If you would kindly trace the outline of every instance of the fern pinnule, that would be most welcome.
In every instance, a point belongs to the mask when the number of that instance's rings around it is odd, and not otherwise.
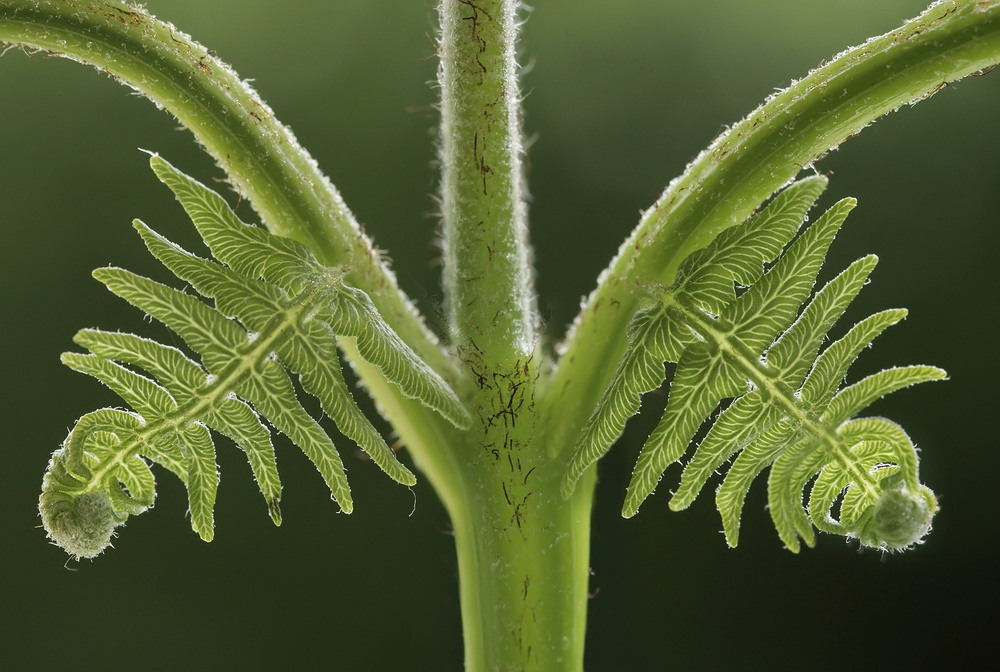
[[[813,528],[858,538],[867,546],[897,550],[921,541],[937,508],[932,492],[919,483],[915,448],[900,428],[884,419],[855,419],[855,415],[879,398],[909,385],[946,377],[937,367],[913,366],[885,370],[841,389],[848,367],[880,332],[905,317],[905,310],[889,310],[867,318],[817,356],[827,334],[860,291],[878,261],[873,255],[858,260],[808,300],[830,244],[855,202],[842,199],[789,244],[799,225],[788,225],[789,215],[800,221],[819,191],[812,193],[804,208],[794,208],[796,185],[774,199],[766,209],[687,258],[672,286],[659,288],[631,320],[629,342],[616,375],[586,427],[563,486],[566,493],[584,468],[606,451],[628,417],[638,409],[638,396],[663,382],[663,362],[678,362],[663,415],[641,449],[626,495],[622,515],[632,516],[653,490],[669,465],[681,459],[701,426],[725,399],[731,400],[714,421],[683,470],[679,486],[670,501],[671,510],[688,508],[714,473],[731,461],[715,497],[729,545],[737,545],[743,504],[754,479],[770,466],[769,507],[779,535],[789,549],[798,551],[800,538],[813,545]],[[802,491],[813,481],[806,508]],[[773,261],[763,273],[760,264]]]
[[[65,353],[64,363],[105,383],[134,410],[102,409],[81,417],[53,458],[43,483],[40,510],[50,537],[76,557],[93,557],[109,544],[115,527],[152,505],[155,486],[147,461],[161,464],[180,478],[187,488],[192,528],[205,540],[213,539],[218,476],[211,429],[228,437],[245,452],[274,523],[279,525],[281,488],[270,433],[261,418],[286,435],[314,463],[343,512],[354,508],[344,466],[332,439],[299,402],[288,372],[298,373],[302,389],[318,398],[324,413],[388,475],[402,484],[415,484],[415,476],[399,460],[354,401],[340,368],[336,338],[341,335],[357,339],[359,352],[404,391],[460,425],[469,416],[450,387],[412,352],[381,318],[363,291],[344,285],[342,271],[321,266],[304,246],[240,222],[220,197],[154,156],[150,162],[194,219],[216,261],[193,255],[136,220],[135,226],[150,252],[168,269],[204,297],[214,300],[214,307],[189,294],[122,269],[100,268],[93,275],[114,293],[165,324],[200,357],[200,364],[175,348],[131,334],[86,329],[73,339],[91,353]]]

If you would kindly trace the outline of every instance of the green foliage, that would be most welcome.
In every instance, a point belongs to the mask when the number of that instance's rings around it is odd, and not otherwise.
[[[865,545],[896,550],[920,541],[937,507],[932,491],[919,484],[915,448],[901,428],[882,418],[855,419],[855,415],[881,397],[908,385],[945,378],[945,372],[932,366],[914,366],[886,370],[839,389],[850,365],[881,331],[905,317],[905,310],[889,310],[870,316],[816,356],[829,331],[866,282],[877,261],[874,255],[857,260],[807,302],[830,244],[855,203],[850,198],[838,202],[791,243],[826,181],[816,176],[790,186],[754,217],[718,236],[713,243],[686,258],[672,286],[649,286],[649,299],[629,324],[629,343],[611,383],[583,431],[563,485],[564,496],[572,492],[576,479],[614,443],[629,417],[638,411],[640,396],[660,386],[665,379],[664,361],[677,363],[665,411],[640,452],[625,500],[623,514],[630,518],[652,492],[669,465],[681,459],[698,430],[724,399],[730,399],[688,461],[669,506],[676,511],[688,507],[716,471],[732,461],[715,497],[729,545],[736,546],[743,503],[753,479],[770,466],[769,506],[777,531],[790,550],[799,550],[799,537],[814,544],[813,526],[828,532],[859,537]],[[815,478],[806,514],[802,490]]]
[[[84,329],[73,339],[91,353],[65,353],[62,362],[103,382],[125,400],[133,410],[102,409],[81,417],[52,459],[44,483],[40,507],[49,536],[76,557],[93,557],[109,543],[114,526],[153,505],[154,481],[146,460],[158,463],[176,475],[187,487],[192,528],[206,541],[214,536],[213,513],[218,479],[214,447],[209,428],[228,437],[245,452],[274,523],[280,524],[280,485],[270,433],[261,419],[288,436],[314,463],[344,512],[354,509],[344,466],[330,437],[299,403],[287,372],[297,373],[303,389],[319,399],[324,413],[392,479],[410,486],[416,477],[398,459],[351,397],[336,354],[338,336],[355,339],[359,353],[408,397],[420,400],[456,425],[467,425],[470,418],[449,386],[417,357],[384,322],[365,293],[344,284],[342,270],[323,267],[304,246],[240,222],[221,197],[154,156],[150,162],[158,177],[175,193],[217,261],[212,261],[187,252],[138,221],[134,224],[150,252],[168,269],[203,296],[214,300],[214,307],[189,294],[119,268],[98,269],[93,275],[119,296],[169,327],[202,359],[200,364],[174,348],[131,334]]]

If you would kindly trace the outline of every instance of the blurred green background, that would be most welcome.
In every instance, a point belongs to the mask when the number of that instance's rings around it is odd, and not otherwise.
[[[106,77],[67,61],[14,50],[0,59],[0,267],[4,396],[0,403],[6,460],[1,479],[0,669],[202,670],[215,669],[459,670],[462,658],[455,564],[448,521],[429,487],[398,488],[347,450],[357,513],[340,516],[310,464],[282,438],[277,453],[285,485],[282,528],[272,527],[241,454],[222,442],[216,542],[204,545],[187,526],[184,489],[161,471],[157,507],[124,528],[113,549],[94,562],[68,563],[37,528],[36,497],[45,463],[77,416],[117,401],[96,382],[61,367],[57,358],[84,325],[159,333],[89,277],[92,267],[111,264],[159,275],[128,224],[136,216],[185,245],[193,241],[190,227],[137,148],[152,149],[206,182],[221,174],[172,120]],[[902,423],[923,450],[923,477],[941,496],[942,509],[928,543],[909,554],[884,556],[826,536],[798,557],[782,549],[766,513],[763,482],[750,491],[739,550],[726,549],[709,495],[684,514],[669,513],[663,492],[629,522],[617,516],[628,475],[650,419],[634,421],[621,445],[601,464],[593,540],[593,572],[586,662],[588,670],[828,670],[871,665],[887,671],[944,664],[959,670],[994,643],[998,543],[992,532],[1000,467],[993,401],[1000,359],[995,342],[1000,156],[1000,72],[961,83],[872,127],[818,164],[833,179],[822,205],[851,194],[861,201],[835,245],[826,278],[869,251],[883,260],[852,318],[886,307],[907,306],[912,313],[858,362],[854,377],[894,364],[935,363],[951,372],[951,381],[899,393],[874,409]],[[537,0],[524,32],[526,132],[533,138],[529,160],[532,230],[542,308],[552,338],[558,336],[642,210],[725,125],[737,121],[773,90],[849,45],[891,28],[923,9],[923,0],[785,0],[684,2],[668,0]],[[434,8],[431,1],[147,0],[147,8],[193,35],[249,78],[320,163],[381,247],[388,250],[403,286],[434,321],[440,304],[434,236]]]

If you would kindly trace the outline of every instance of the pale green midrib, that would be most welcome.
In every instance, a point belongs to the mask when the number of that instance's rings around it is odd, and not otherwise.
[[[326,265],[349,265],[351,283],[369,293],[386,322],[448,382],[456,379],[455,367],[399,288],[393,275],[377,256],[339,196],[305,150],[300,147],[289,130],[275,120],[269,110],[232,71],[197,44],[168,25],[141,14],[159,32],[169,31],[171,45],[162,34],[152,37],[117,24],[116,20],[87,15],[84,25],[73,11],[116,9],[116,3],[29,3],[24,0],[0,0],[0,41],[41,48],[103,69],[136,89],[177,117],[201,142],[274,232],[306,243]],[[200,55],[213,72],[207,78],[184,54]],[[234,165],[236,159],[256,161],[253,166]],[[117,4],[120,17],[133,9]]]
[[[232,392],[249,375],[254,374],[259,364],[276,351],[277,347],[293,333],[297,332],[300,318],[324,300],[321,291],[313,290],[304,301],[293,300],[287,310],[285,317],[276,323],[271,334],[259,334],[255,340],[248,342],[249,347],[208,386],[195,391],[195,399],[154,421],[145,425],[117,450],[113,460],[103,463],[99,468],[92,470],[91,483],[85,488],[80,490],[80,494],[102,487],[109,475],[126,460],[137,454],[151,438],[181,429],[200,418],[223,398]]]
[[[618,362],[625,347],[625,325],[634,314],[642,282],[657,281],[668,285],[682,260],[728,225],[736,224],[803,167],[886,113],[910,101],[933,94],[942,82],[955,80],[1000,61],[1000,3],[994,1],[960,8],[958,28],[948,33],[951,24],[925,31],[902,50],[891,39],[914,29],[913,21],[864,48],[879,49],[877,62],[866,60],[852,69],[842,57],[818,69],[764,105],[713,143],[665,192],[615,257],[569,332],[558,366],[544,385],[543,407],[559,402],[559,420],[550,421],[549,442],[553,451],[572,451],[573,443],[615,370],[605,362]],[[824,128],[819,122],[831,119],[822,97],[812,93],[822,81],[835,77],[842,85],[862,83],[863,87],[839,102],[834,111],[847,112],[847,118]],[[736,168],[720,167],[712,154],[728,140],[741,135],[756,144],[729,150],[727,164]],[[787,147],[797,147],[797,165],[782,164],[771,174],[765,160]],[[790,120],[789,112],[811,113],[813,121],[801,123],[796,133],[782,138],[780,131]],[[892,78],[872,76],[875,69],[886,72],[894,65],[898,66]],[[755,121],[766,115],[770,121],[757,124],[768,133],[762,137],[753,128]],[[769,138],[777,141],[764,155],[751,150],[762,147]],[[712,216],[727,206],[731,215],[713,223]],[[863,96],[879,104],[861,110]],[[954,3],[944,3],[933,11],[941,13]],[[950,41],[933,44],[942,32]],[[679,203],[669,209],[665,206],[675,197]],[[803,128],[813,132],[803,142]],[[980,21],[968,18],[969,13],[978,13]],[[784,125],[774,121],[780,112]],[[970,34],[980,39],[966,42]],[[709,203],[708,195],[719,195]],[[847,55],[857,57],[857,49]],[[735,196],[728,204],[726,195]]]
[[[826,453],[839,463],[852,477],[855,483],[861,486],[869,498],[876,499],[878,495],[877,481],[849,457],[834,429],[813,419],[805,404],[786,383],[781,380],[776,370],[763,361],[738,338],[731,338],[732,328],[709,317],[699,310],[676,300],[673,304],[683,316],[687,324],[705,340],[714,344],[727,359],[738,366],[742,374],[765,393],[769,399],[777,402],[780,408],[798,424],[799,431],[803,431],[820,441]]]

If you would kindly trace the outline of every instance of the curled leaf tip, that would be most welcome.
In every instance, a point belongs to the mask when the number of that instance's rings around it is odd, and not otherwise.
[[[886,479],[891,481],[882,493],[870,514],[861,520],[853,533],[860,541],[863,546],[890,551],[905,550],[921,542],[930,530],[933,517],[937,510],[936,499],[933,493],[923,485],[915,492],[908,488],[900,473]]]
[[[95,557],[110,546],[115,528],[123,524],[128,515],[121,515],[115,512],[110,496],[102,489],[74,496],[60,492],[43,492],[39,500],[39,508],[44,528],[52,541],[75,559]]]

